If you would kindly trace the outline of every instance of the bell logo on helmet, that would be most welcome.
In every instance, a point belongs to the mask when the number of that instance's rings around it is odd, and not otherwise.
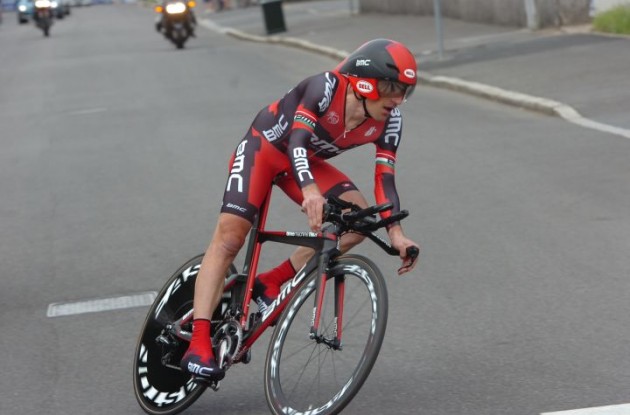
[[[405,76],[411,79],[414,79],[416,76],[416,74],[414,70],[412,69],[405,69],[404,72]]]
[[[374,86],[369,82],[364,80],[361,80],[357,82],[356,87],[360,92],[365,93],[370,93],[374,90]]]

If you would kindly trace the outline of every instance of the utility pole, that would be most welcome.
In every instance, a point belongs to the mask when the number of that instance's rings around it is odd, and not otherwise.
[[[441,0],[434,0],[434,13],[435,21],[436,35],[438,43],[438,55],[440,60],[444,59],[443,58],[443,49],[444,51],[443,42],[442,17],[441,10]]]
[[[538,30],[540,27],[540,20],[538,15],[537,8],[535,0],[524,0],[524,3],[527,20],[527,27],[531,30]]]
[[[357,14],[359,13],[359,9],[358,0],[348,0],[349,2],[349,7],[351,16],[352,15]]]

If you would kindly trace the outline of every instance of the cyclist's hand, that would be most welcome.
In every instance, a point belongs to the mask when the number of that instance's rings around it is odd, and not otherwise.
[[[398,270],[398,275],[404,274],[412,270],[417,265],[420,250],[419,245],[406,237],[402,232],[401,226],[395,226],[389,230],[389,234],[392,245],[395,248],[400,252],[400,256],[402,260],[402,265]]]
[[[316,232],[321,231],[323,211],[323,207],[326,201],[324,197],[321,194],[316,184],[312,184],[305,186],[302,190],[303,194],[302,211],[306,213],[311,230]]]

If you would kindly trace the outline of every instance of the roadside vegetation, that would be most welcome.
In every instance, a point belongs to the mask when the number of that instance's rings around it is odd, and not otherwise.
[[[593,26],[596,31],[619,34],[626,34],[630,35],[630,6],[619,6],[596,15],[593,21]]]

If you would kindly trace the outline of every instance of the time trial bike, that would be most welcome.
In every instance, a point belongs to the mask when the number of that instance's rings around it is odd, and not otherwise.
[[[320,232],[267,231],[265,227],[271,193],[271,188],[250,231],[242,274],[232,265],[227,273],[223,297],[212,318],[211,327],[217,363],[226,370],[236,363],[249,364],[252,346],[267,328],[274,327],[267,352],[264,373],[264,390],[270,410],[274,415],[287,414],[331,415],[339,413],[353,398],[366,380],[376,360],[385,334],[388,310],[388,297],[384,277],[372,260],[360,255],[341,255],[338,242],[341,235],[352,232],[364,235],[391,255],[399,255],[398,251],[377,234],[377,230],[408,216],[407,210],[399,212],[381,220],[376,214],[392,209],[392,203],[377,205],[364,209],[336,198],[329,198],[325,207],[325,223]],[[167,281],[150,308],[141,330],[135,352],[133,371],[135,397],[144,411],[153,415],[171,415],[186,409],[208,388],[218,391],[220,382],[205,382],[180,369],[180,361],[192,337],[193,297],[196,276],[200,268],[203,255],[198,255],[185,263]],[[283,288],[278,298],[262,313],[255,307],[250,311],[253,287],[262,246],[265,241],[311,247],[316,253]],[[419,253],[415,246],[407,250],[407,256],[415,260]]]

